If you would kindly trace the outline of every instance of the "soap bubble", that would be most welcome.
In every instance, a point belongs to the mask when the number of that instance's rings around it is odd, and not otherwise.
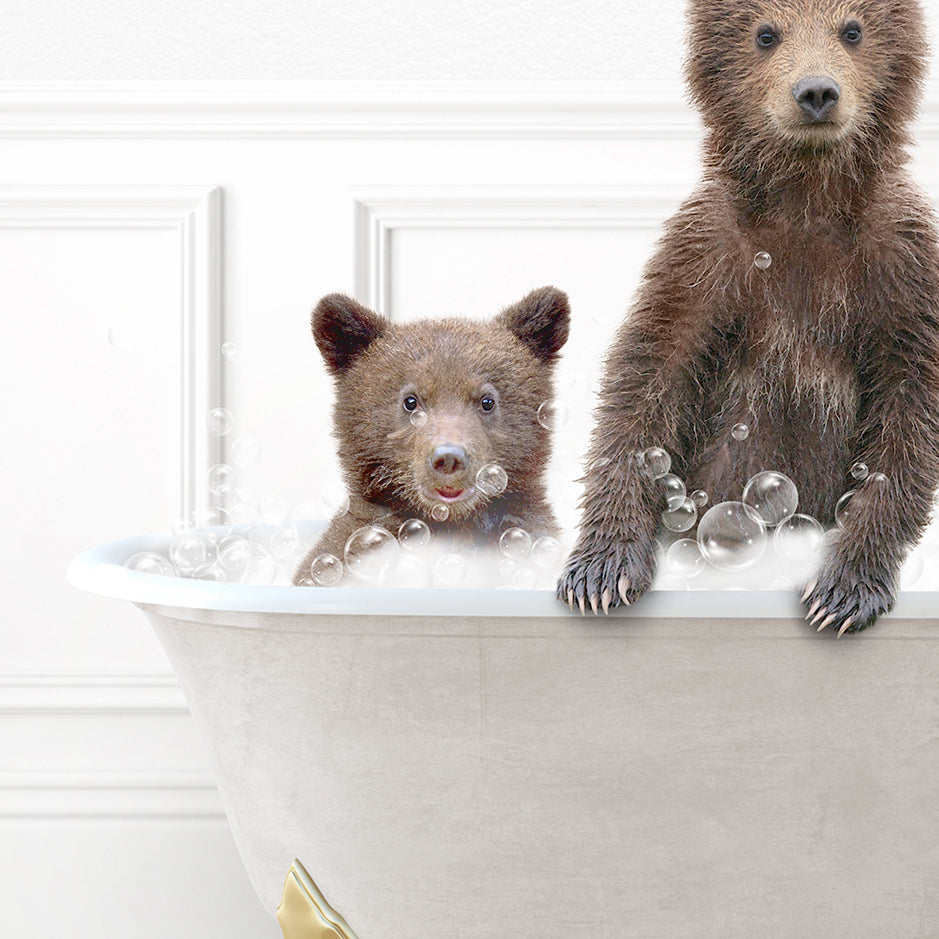
[[[239,437],[232,445],[231,455],[233,462],[242,467],[245,467],[257,464],[261,458],[262,450],[260,442],[256,439],[252,437]]]
[[[562,548],[558,540],[551,536],[541,536],[532,542],[531,553],[531,558],[534,564],[545,570],[553,570],[561,560]]]
[[[666,511],[661,514],[661,520],[665,528],[674,532],[684,532],[690,530],[694,525],[697,519],[697,510],[694,504],[689,498],[685,497],[677,507]]]
[[[158,553],[144,550],[133,555],[124,562],[124,567],[137,572],[170,577],[176,576],[174,568],[169,559]]]
[[[434,520],[441,522],[446,521],[449,517],[449,508],[444,503],[437,503],[432,508],[431,515]]]
[[[339,582],[343,573],[343,564],[337,557],[329,553],[323,553],[316,556],[311,563],[310,572],[313,583],[319,586],[331,586]]]
[[[773,471],[763,471],[752,476],[748,481],[743,491],[742,502],[754,510],[766,526],[773,527],[794,513],[798,504],[798,493],[796,485],[790,478],[781,473]]]
[[[772,257],[767,251],[759,251],[754,258],[754,266],[761,270],[766,270],[772,265]]]
[[[226,571],[233,573],[243,571],[254,556],[251,545],[245,538],[235,535],[222,540],[218,546],[218,564]]]
[[[761,557],[766,545],[767,537],[763,522],[750,507],[741,502],[728,501],[715,505],[706,512],[698,524],[697,540],[702,552],[709,563],[720,570],[734,571],[749,567]]]
[[[454,553],[448,553],[439,558],[434,567],[434,574],[436,579],[445,586],[457,586],[465,581],[468,570],[467,560],[461,555]]]
[[[793,514],[779,523],[773,535],[774,547],[778,556],[786,560],[801,561],[818,550],[824,536],[824,530],[821,524],[811,516],[800,514]]]
[[[834,515],[836,524],[842,529],[851,515],[850,503],[857,490],[850,490],[841,496],[836,505]]]
[[[874,472],[869,475],[866,482],[868,486],[879,486],[888,482],[888,478],[885,474],[878,472]]]
[[[241,353],[240,347],[234,342],[229,340],[222,343],[221,348],[221,353],[225,360],[231,363],[235,363],[240,359]]]
[[[174,520],[171,526],[171,531],[174,536],[180,535],[185,532],[193,530],[195,526],[191,517],[189,518],[180,517]]]
[[[191,579],[213,582],[225,582],[227,579],[225,571],[216,563],[212,563],[196,570],[190,575]]]
[[[421,557],[413,554],[404,554],[400,557],[395,569],[394,580],[394,586],[401,588],[414,589],[425,589],[433,586],[433,574],[429,567]]]
[[[738,441],[743,441],[749,436],[750,430],[747,424],[743,423],[736,423],[732,429],[732,437]]]
[[[686,488],[684,483],[677,475],[666,473],[655,478],[655,482],[664,493],[668,510],[678,509],[686,499]]]
[[[216,505],[201,508],[194,510],[192,517],[194,527],[199,530],[203,538],[215,543],[229,535],[232,527],[231,515],[225,508]]]
[[[195,531],[184,532],[173,539],[170,545],[169,557],[178,574],[188,576],[197,569],[205,565],[208,555],[206,543]]]
[[[302,552],[304,545],[297,530],[291,526],[286,526],[277,530],[271,537],[270,542],[271,552],[275,558],[284,561],[293,559]]]
[[[701,488],[692,492],[690,498],[697,508],[702,508],[709,502],[709,496],[707,492]]]
[[[287,512],[287,506],[285,500],[278,495],[269,493],[261,496],[258,501],[257,508],[258,517],[264,524],[278,526],[285,520]]]
[[[671,467],[671,457],[665,449],[658,447],[652,447],[645,450],[641,453],[639,458],[641,467],[646,474],[654,478],[668,473]]]
[[[399,552],[399,546],[396,538],[384,529],[374,525],[358,528],[347,540],[344,551],[344,557],[346,568],[353,576],[363,581],[376,583],[382,580],[395,566]]]
[[[315,586],[313,579],[309,577],[298,578],[296,585],[302,587],[310,587]]]
[[[705,567],[706,561],[696,540],[689,538],[683,538],[674,542],[666,551],[666,562],[671,571],[685,577],[691,577],[697,574]]]
[[[530,534],[522,528],[512,527],[505,530],[500,537],[499,544],[500,550],[505,557],[515,560],[523,559],[530,554],[532,547],[532,540]]]
[[[206,420],[207,430],[214,436],[224,436],[231,432],[234,425],[232,414],[226,408],[216,408],[209,411]]]
[[[278,573],[278,566],[272,559],[264,557],[255,557],[249,563],[245,569],[241,579],[241,583],[255,585],[271,585],[276,581]]]
[[[431,534],[428,525],[420,519],[413,518],[403,521],[398,530],[398,543],[407,550],[418,550],[424,547],[430,542]]]
[[[490,496],[497,495],[505,491],[508,484],[508,476],[504,468],[495,463],[489,463],[481,467],[476,476],[476,487],[482,494]]]
[[[569,408],[565,402],[559,399],[553,399],[542,402],[537,411],[537,419],[540,425],[548,430],[555,431],[561,429],[567,424],[570,414]]]
[[[423,410],[415,410],[410,416],[410,423],[415,427],[421,427],[425,426],[428,420],[428,415]]]
[[[222,486],[233,484],[234,476],[234,471],[232,467],[226,464],[218,463],[210,467],[206,474],[206,479],[209,491],[212,493],[218,493]]]
[[[856,462],[851,468],[850,473],[853,478],[860,481],[865,479],[869,474],[868,466],[862,462]]]
[[[135,333],[133,327],[127,324],[122,324],[110,327],[107,332],[107,342],[114,348],[120,350],[126,350],[132,348],[135,343]]]
[[[348,511],[350,503],[349,496],[343,484],[334,482],[326,485],[319,496],[324,509],[323,514],[327,517],[339,517],[345,515]]]

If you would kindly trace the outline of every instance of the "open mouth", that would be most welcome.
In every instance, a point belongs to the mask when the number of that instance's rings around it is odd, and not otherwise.
[[[471,496],[474,492],[474,488],[467,489],[454,487],[436,487],[433,491],[435,497],[445,503],[453,503],[463,501]]]

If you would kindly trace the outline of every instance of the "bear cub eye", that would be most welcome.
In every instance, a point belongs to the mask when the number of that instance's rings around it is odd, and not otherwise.
[[[406,411],[413,412],[418,408],[419,403],[417,397],[412,394],[407,394],[403,400],[403,406]]]
[[[778,35],[772,27],[767,25],[763,25],[758,28],[756,35],[756,44],[762,49],[767,49],[773,46],[778,40]]]
[[[858,44],[862,37],[862,32],[860,24],[854,21],[849,21],[843,28],[841,34],[841,38],[847,43],[854,45]]]
[[[490,394],[485,394],[480,400],[479,404],[482,410],[486,412],[491,412],[495,406],[495,398]]]

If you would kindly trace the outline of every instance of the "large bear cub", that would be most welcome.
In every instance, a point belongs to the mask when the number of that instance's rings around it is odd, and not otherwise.
[[[347,541],[356,531],[377,526],[395,537],[404,521],[419,520],[435,535],[470,544],[496,544],[507,527],[522,527],[533,537],[557,534],[556,520],[546,499],[544,480],[550,453],[550,431],[538,419],[538,408],[552,397],[552,375],[557,356],[568,337],[570,313],[566,295],[553,287],[537,289],[487,323],[451,318],[398,323],[388,321],[343,294],[324,296],[312,314],[314,339],[335,382],[334,426],[340,461],[350,499],[348,511],[334,518],[321,538],[297,568],[294,582],[309,581],[312,562],[323,553],[342,559]]]
[[[803,599],[812,622],[844,632],[864,629],[894,604],[900,565],[928,523],[939,476],[939,254],[932,210],[905,173],[907,128],[917,107],[926,59],[923,17],[916,0],[691,0],[687,77],[707,128],[703,181],[668,224],[629,314],[609,349],[586,482],[581,532],[557,587],[561,600],[595,610],[636,600],[649,588],[654,572],[653,536],[664,500],[634,456],[654,444],[671,452],[673,471],[716,502],[739,499],[746,480],[764,469],[790,476],[800,490],[800,510],[830,526],[838,499],[846,490],[857,489],[842,525],[827,539],[820,567],[804,586]],[[849,475],[854,463],[866,463],[871,473],[860,486]],[[738,422],[751,429],[745,441],[732,438]]]

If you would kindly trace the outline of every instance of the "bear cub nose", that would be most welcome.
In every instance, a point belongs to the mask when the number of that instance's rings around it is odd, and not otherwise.
[[[466,453],[463,447],[450,443],[446,443],[436,448],[429,458],[431,469],[436,473],[443,475],[450,475],[465,469],[467,465]]]
[[[820,121],[828,114],[838,101],[840,97],[840,88],[834,80],[828,77],[810,77],[800,81],[794,86],[792,93],[800,107],[815,121]]]

